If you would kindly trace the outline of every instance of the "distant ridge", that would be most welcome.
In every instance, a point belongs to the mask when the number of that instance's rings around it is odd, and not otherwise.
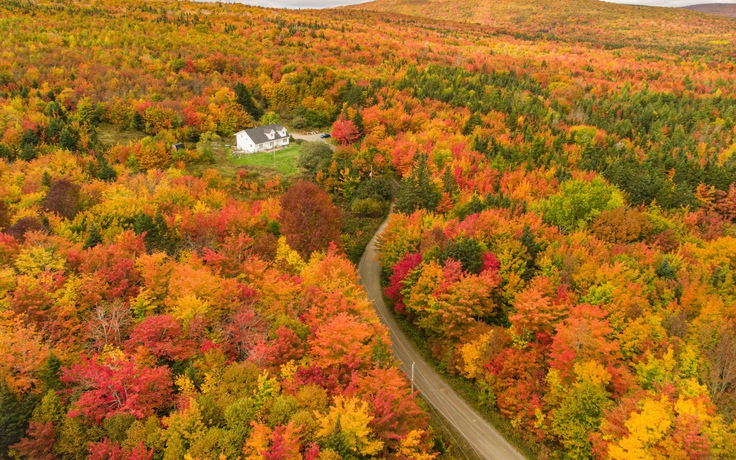
[[[697,14],[686,8],[665,8],[611,3],[595,0],[378,0],[357,5],[348,8],[397,13],[440,20],[481,24],[502,33],[510,33],[520,38],[587,43],[609,49],[631,47],[656,51],[697,52],[710,46],[715,42],[736,43],[736,29],[729,18]],[[735,6],[710,4],[702,7],[723,8]]]
[[[721,16],[736,19],[736,4],[723,4],[714,3],[710,4],[706,4],[692,5],[683,7],[683,8],[703,13]]]

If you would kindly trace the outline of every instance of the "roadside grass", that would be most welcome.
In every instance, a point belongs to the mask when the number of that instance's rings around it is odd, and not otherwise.
[[[406,336],[412,343],[424,360],[432,366],[448,385],[452,388],[475,410],[507,439],[524,457],[531,459],[539,457],[541,446],[531,442],[524,438],[518,429],[514,428],[509,421],[503,418],[500,412],[480,403],[481,395],[476,386],[470,381],[459,376],[448,374],[439,361],[433,357],[429,348],[427,337],[412,324],[403,317],[396,315],[389,300],[384,298],[388,308]]]
[[[427,401],[420,396],[418,399],[420,407],[428,414],[429,426],[429,431],[434,437],[434,450],[439,453],[438,460],[484,460],[480,458],[469,443],[450,425],[443,418]]]
[[[240,166],[255,167],[267,169],[274,169],[285,175],[295,174],[298,170],[296,164],[296,160],[300,152],[300,145],[297,143],[291,143],[286,148],[272,152],[261,152],[250,154],[244,154],[240,157],[228,159],[234,166]]]

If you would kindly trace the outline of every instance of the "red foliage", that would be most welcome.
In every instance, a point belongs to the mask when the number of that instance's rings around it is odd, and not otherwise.
[[[281,198],[281,210],[279,216],[279,220],[282,226],[281,231],[286,237],[288,244],[301,255],[306,258],[310,256],[312,252],[326,250],[331,243],[339,243],[341,226],[340,210],[335,206],[327,193],[314,183],[299,181],[290,188]]]
[[[317,443],[311,443],[307,448],[304,456],[305,460],[316,460],[318,459],[320,455],[320,451],[319,446]]]
[[[571,376],[573,363],[577,360],[598,358],[607,364],[615,362],[620,357],[619,344],[610,337],[613,332],[605,312],[598,307],[589,305],[580,305],[570,309],[570,316],[558,325],[556,334],[550,350],[550,366],[560,371],[563,376]]]
[[[196,352],[196,343],[185,336],[181,326],[177,320],[169,315],[157,315],[146,318],[134,327],[126,344],[126,348],[129,353],[133,353],[137,347],[143,347],[153,355],[159,358],[171,361],[180,361],[192,357]]]
[[[341,115],[334,123],[332,129],[332,136],[343,145],[348,145],[354,143],[360,139],[360,134],[354,123]]]
[[[403,295],[401,291],[404,287],[402,283],[409,273],[421,264],[422,260],[422,255],[418,253],[406,254],[393,268],[393,273],[390,277],[389,284],[385,291],[387,297],[395,302],[394,309],[401,314],[405,311],[405,306],[403,302]]]
[[[237,359],[244,359],[249,356],[256,344],[263,341],[266,331],[266,325],[260,316],[250,307],[242,307],[230,317],[228,322],[224,326],[224,333],[227,340],[227,344],[230,348],[230,354]]]
[[[129,356],[108,355],[103,357],[97,355],[90,357],[83,357],[69,368],[63,368],[61,381],[81,391],[81,397],[73,404],[74,409],[69,412],[69,416],[83,415],[98,422],[117,414],[130,414],[140,419],[149,416],[169,402],[171,391],[170,370],[166,367],[147,367],[138,363]]]
[[[0,264],[4,264],[9,265],[13,257],[17,254],[19,248],[18,241],[12,236],[8,234],[4,233],[0,233]]]
[[[29,277],[23,277],[19,278],[16,288],[8,298],[10,307],[16,314],[26,314],[31,322],[43,326],[44,322],[53,316],[53,307],[55,303],[53,294],[62,287],[65,279],[63,275],[59,273],[47,273],[38,274],[35,278]]]
[[[137,295],[139,290],[140,275],[134,264],[135,257],[147,253],[142,235],[137,236],[130,232],[124,232],[118,239],[116,243],[109,245],[99,245],[89,249],[86,258],[80,267],[80,273],[93,275],[85,279],[80,289],[82,293],[82,304],[90,306],[98,304],[103,300],[110,302],[117,298],[124,300]]]
[[[276,367],[286,363],[291,360],[298,360],[303,356],[305,345],[302,340],[298,337],[294,331],[282,325],[275,332],[276,336],[273,340],[266,342],[265,341],[258,344],[250,358],[252,360],[269,366]]]
[[[51,421],[42,424],[32,420],[27,431],[27,436],[18,443],[11,446],[14,449],[23,457],[36,460],[55,460],[58,458],[53,449],[56,436],[53,424]]]
[[[106,437],[103,441],[96,443],[89,443],[89,453],[88,460],[152,460],[153,456],[153,450],[148,451],[142,443],[130,450],[122,448],[118,442],[112,442]]]
[[[272,445],[268,451],[260,452],[261,456],[266,460],[289,460],[295,458],[299,451],[299,434],[298,436],[291,421],[288,426],[279,426],[274,429],[271,437]]]
[[[124,451],[117,442],[112,442],[106,437],[103,441],[96,443],[89,443],[88,449],[89,453],[88,460],[124,460],[127,458]]]
[[[487,252],[482,255],[483,261],[483,271],[489,271],[493,273],[497,273],[500,267],[500,263],[494,253],[490,252]]]
[[[506,417],[522,420],[528,428],[538,430],[534,428],[535,419],[535,411],[542,408],[542,400],[545,390],[545,382],[546,366],[544,356],[538,347],[530,346],[525,349],[511,348],[506,348],[491,361],[485,365],[489,375],[489,380],[496,395],[496,404],[498,408]]]

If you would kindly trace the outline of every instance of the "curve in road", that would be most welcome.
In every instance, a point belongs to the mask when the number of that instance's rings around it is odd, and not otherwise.
[[[390,330],[394,355],[400,360],[402,370],[411,376],[413,366],[414,384],[421,394],[454,428],[457,432],[463,436],[479,457],[491,460],[521,460],[525,458],[488,423],[445,383],[443,379],[425,362],[407,339],[384,303],[380,281],[381,266],[376,254],[376,241],[388,224],[387,219],[378,230],[369,243],[358,265],[358,271],[362,282],[381,320]]]

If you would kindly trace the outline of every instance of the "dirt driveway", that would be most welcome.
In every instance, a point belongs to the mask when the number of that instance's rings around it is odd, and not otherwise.
[[[322,141],[328,144],[334,151],[335,146],[329,142],[328,143],[329,139],[324,139],[320,138],[322,133],[309,134],[293,133],[293,132],[289,134],[295,139],[298,139],[310,142]]]

